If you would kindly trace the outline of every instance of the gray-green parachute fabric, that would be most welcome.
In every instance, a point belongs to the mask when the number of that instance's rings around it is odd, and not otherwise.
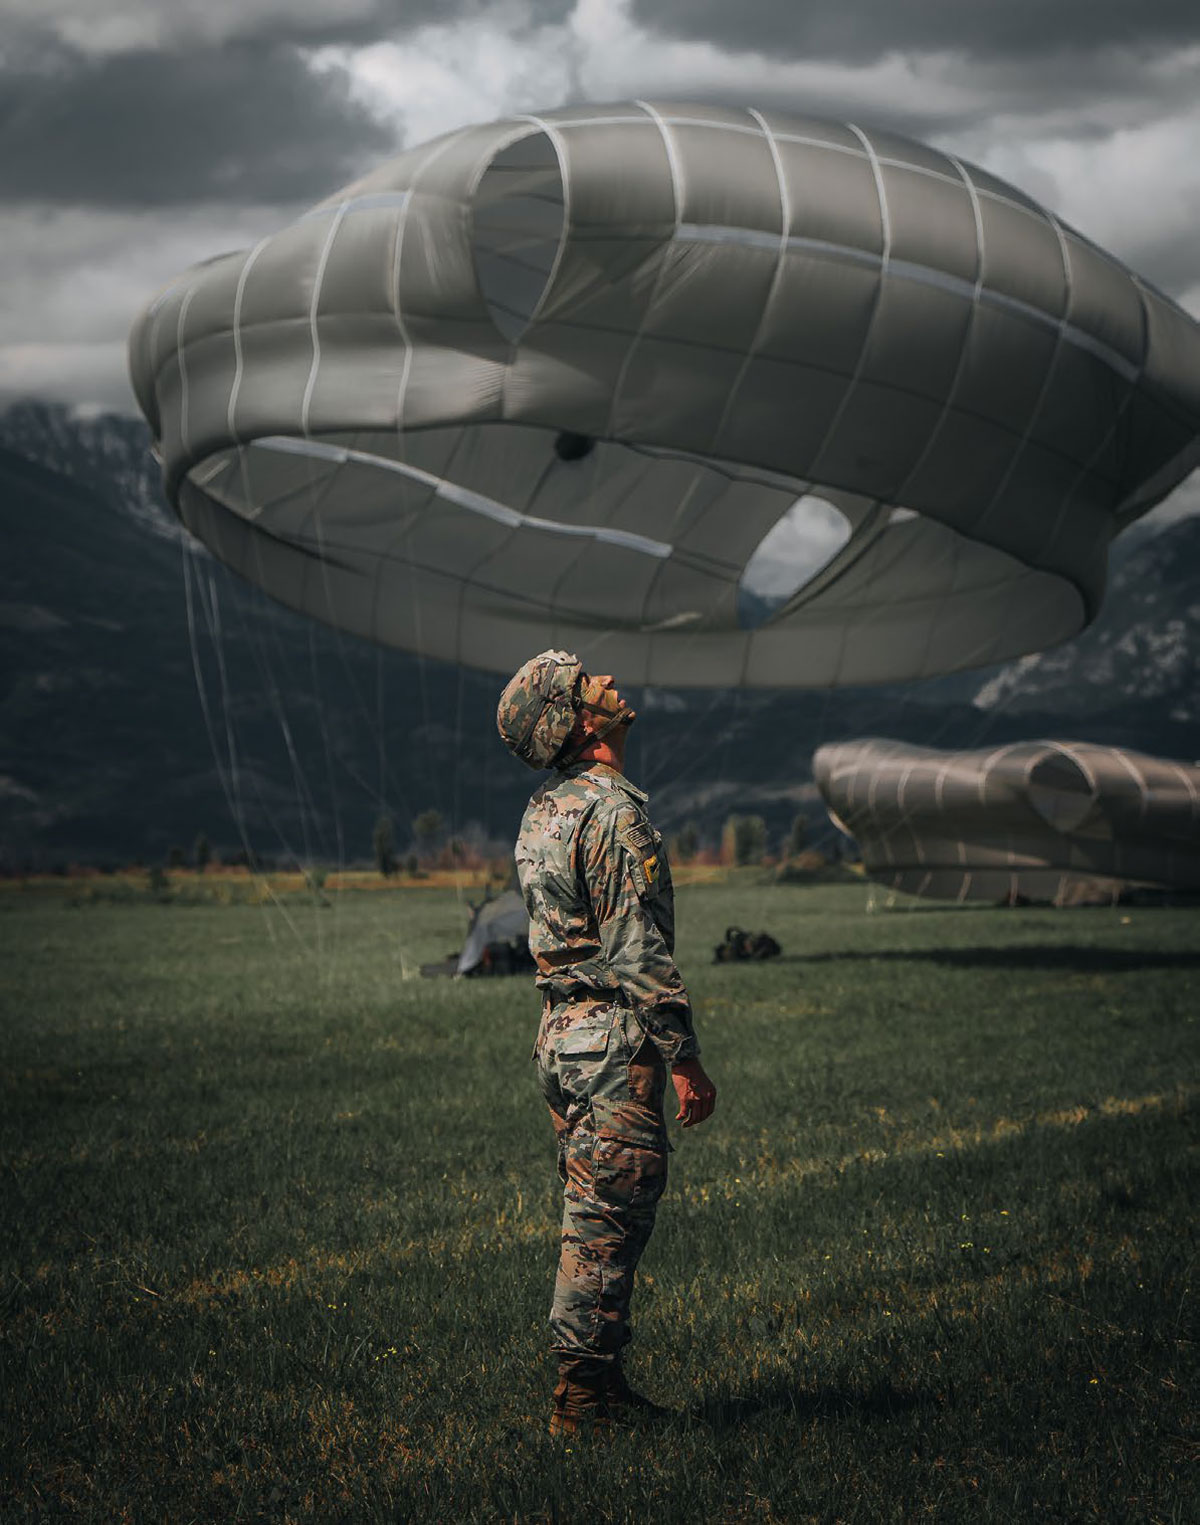
[[[565,109],[466,128],[394,158],[271,238],[190,270],[149,304],[130,336],[132,384],[158,443],[169,496],[185,525],[221,559],[287,605],[374,641],[505,673],[547,645],[583,651],[631,684],[811,686],[910,679],[1036,651],[1077,633],[1101,604],[1110,538],[1172,490],[1200,461],[1200,326],[1178,307],[1016,189],[950,155],[883,132],[773,111],[641,102]]]
[[[505,890],[493,899],[484,901],[473,913],[467,937],[458,959],[456,970],[457,974],[466,974],[480,966],[488,942],[510,942],[515,939],[528,939],[529,920],[523,899],[517,890]],[[530,960],[529,969],[534,969]]]
[[[1027,741],[984,750],[946,752],[876,738],[821,746],[813,757],[814,776],[835,824],[858,841],[867,875],[876,882],[911,894],[962,900],[1065,900],[1127,888],[1200,891],[1200,768],[1127,750],[1081,742]]]

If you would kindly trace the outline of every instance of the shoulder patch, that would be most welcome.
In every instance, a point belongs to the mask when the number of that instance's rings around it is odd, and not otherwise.
[[[656,893],[659,886],[659,871],[660,865],[658,845],[653,831],[645,821],[640,818],[618,829],[618,837],[628,857],[630,873],[637,893],[643,898]]]
[[[638,821],[627,828],[624,833],[624,837],[631,849],[638,853],[644,853],[653,847],[653,836],[651,830],[644,822]]]

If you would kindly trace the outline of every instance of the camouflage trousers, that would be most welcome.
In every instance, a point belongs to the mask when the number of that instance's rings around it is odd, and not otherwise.
[[[629,1312],[636,1267],[653,1230],[657,1205],[666,1184],[669,1146],[663,1114],[665,1064],[628,1009],[615,1004],[579,1002],[551,1007],[543,1017],[534,1057],[558,1142],[558,1169],[565,1188],[560,1257],[550,1318],[551,1346],[561,1360],[614,1361],[630,1338]]]

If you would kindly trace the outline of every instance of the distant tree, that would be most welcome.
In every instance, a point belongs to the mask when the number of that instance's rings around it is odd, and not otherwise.
[[[167,856],[167,866],[176,869],[184,867],[186,863],[186,854],[184,849],[181,845],[175,844],[169,848]]]
[[[728,817],[722,830],[722,861],[739,866],[745,866],[761,862],[765,851],[767,834],[765,823],[761,816],[733,814]]]
[[[794,857],[804,850],[807,840],[808,822],[807,815],[798,812],[793,818],[788,834],[785,857]]]
[[[411,877],[417,876],[420,870],[419,864],[419,860],[415,852],[411,852],[404,857],[403,865],[405,873]]]
[[[739,818],[736,814],[731,814],[726,818],[721,831],[719,857],[721,864],[732,865],[736,860],[736,831]]]
[[[688,821],[681,829],[675,838],[674,851],[676,858],[681,862],[689,862],[695,858],[699,845],[699,835],[697,826],[694,821]]]
[[[192,857],[195,868],[200,872],[204,872],[213,857],[208,837],[201,831],[195,839],[192,852]]]
[[[429,809],[420,813],[413,822],[413,831],[419,856],[429,856],[436,850],[443,832],[444,824],[442,814],[435,809]]]
[[[396,871],[395,838],[393,817],[386,813],[380,815],[375,824],[373,836],[373,849],[375,862],[379,872],[385,877],[389,877]]]
[[[156,898],[165,898],[169,885],[166,873],[161,864],[155,863],[148,869],[148,891]]]

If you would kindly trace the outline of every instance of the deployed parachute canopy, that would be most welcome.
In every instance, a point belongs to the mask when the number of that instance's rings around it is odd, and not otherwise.
[[[524,958],[520,962],[521,970],[533,967],[528,951],[528,915],[521,894],[516,889],[508,889],[491,899],[486,899],[474,910],[465,944],[458,958],[456,970],[459,975],[474,972],[484,961],[489,945],[509,946],[516,973],[517,954],[523,951]]]
[[[1200,891],[1200,768],[1108,746],[1062,741],[1027,741],[987,750],[947,752],[875,738],[821,746],[814,755],[814,776],[834,822],[859,842],[866,872],[875,881],[912,894],[963,900],[1063,900],[1073,887],[1118,889],[1125,886]]]
[[[952,156],[883,132],[771,111],[629,102],[571,108],[466,128],[398,156],[252,249],[198,265],[157,297],[139,318],[129,342],[133,383],[163,459],[168,494],[186,525],[226,563],[288,605],[375,641],[505,673],[547,645],[581,650],[629,683],[817,686],[907,679],[999,660],[1069,638],[1097,612],[1111,536],[1169,492],[1200,460],[1200,327],[1180,309],[1020,192]]]

